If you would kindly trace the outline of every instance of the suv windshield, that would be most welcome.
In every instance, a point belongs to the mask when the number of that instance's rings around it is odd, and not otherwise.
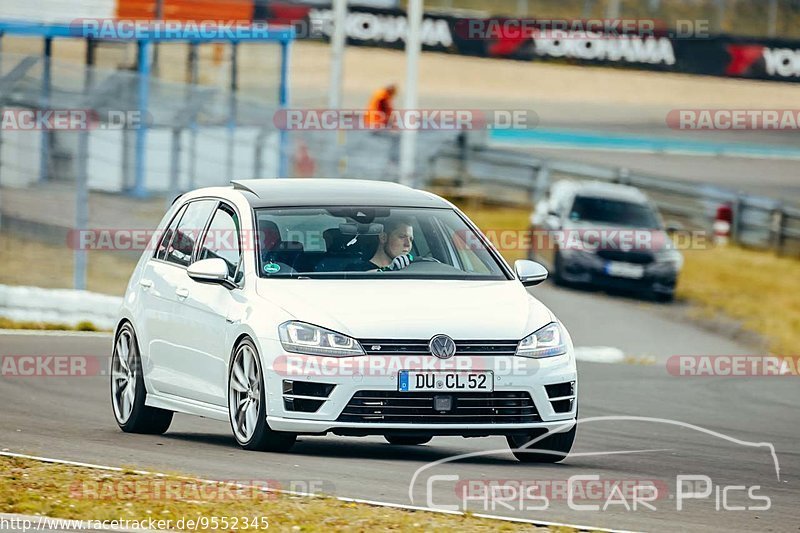
[[[336,207],[305,207],[301,208],[267,208],[255,210],[257,220],[259,275],[267,278],[298,277],[351,278],[395,277],[425,279],[465,279],[502,280],[509,279],[491,251],[485,248],[484,242],[454,210],[438,208]]]
[[[657,215],[648,205],[616,200],[581,196],[577,196],[569,213],[569,219],[575,221],[584,221],[604,223],[647,229],[658,229],[660,225]]]

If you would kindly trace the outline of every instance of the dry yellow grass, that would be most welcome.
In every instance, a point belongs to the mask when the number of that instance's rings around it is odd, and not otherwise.
[[[257,518],[258,528],[249,527],[250,531],[262,531],[265,518],[270,530],[289,531],[398,531],[411,530],[456,532],[463,531],[523,531],[540,530],[529,525],[420,511],[410,511],[344,502],[328,497],[301,497],[278,494],[266,494],[251,490],[234,491],[176,478],[161,478],[129,472],[113,472],[53,464],[18,458],[0,457],[0,512],[28,514],[71,519],[96,520],[172,520],[173,528],[178,520],[206,517],[205,524],[216,516],[221,527],[223,517],[228,519],[229,529],[234,518],[239,518],[239,530],[245,529],[242,517]],[[215,527],[198,527],[200,531],[223,530]],[[183,493],[191,498],[180,498]]]
[[[65,245],[61,246],[46,244],[31,238],[17,236],[6,233],[0,233],[0,284],[37,286],[47,288],[73,288],[73,251]],[[119,296],[123,295],[129,278],[137,261],[120,252],[107,252],[91,251],[87,253],[88,260],[87,287],[89,291]]]
[[[800,351],[800,267],[800,261],[790,258],[779,258],[771,253],[732,247],[726,247],[709,250],[685,250],[685,265],[678,286],[678,296],[701,305],[709,311],[721,313],[741,321],[744,327],[766,337],[773,352],[782,355],[797,355]]]

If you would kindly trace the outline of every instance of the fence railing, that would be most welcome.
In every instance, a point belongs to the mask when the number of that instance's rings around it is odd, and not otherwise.
[[[683,181],[630,171],[623,167],[612,167],[536,157],[516,151],[496,148],[465,147],[452,144],[444,147],[431,157],[427,176],[428,184],[441,184],[452,183],[492,201],[533,206],[539,201],[552,182],[565,179],[596,180],[633,186],[641,189],[653,200],[667,221],[674,221],[687,228],[713,231],[713,223],[719,207],[728,204],[733,214],[730,236],[732,242],[752,247],[774,250],[779,255],[800,256],[800,207],[775,199],[745,194],[731,189],[703,183]]]

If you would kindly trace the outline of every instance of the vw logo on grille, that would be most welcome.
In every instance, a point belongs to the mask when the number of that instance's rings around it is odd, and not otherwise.
[[[431,353],[438,358],[443,359],[448,359],[454,356],[456,352],[456,345],[452,338],[443,334],[441,335],[437,335],[432,338],[429,343],[429,348]]]

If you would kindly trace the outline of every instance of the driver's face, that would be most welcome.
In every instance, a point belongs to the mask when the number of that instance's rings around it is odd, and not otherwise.
[[[384,244],[384,252],[392,259],[401,255],[407,254],[411,251],[413,240],[413,228],[410,226],[399,226],[386,236],[386,241]]]

